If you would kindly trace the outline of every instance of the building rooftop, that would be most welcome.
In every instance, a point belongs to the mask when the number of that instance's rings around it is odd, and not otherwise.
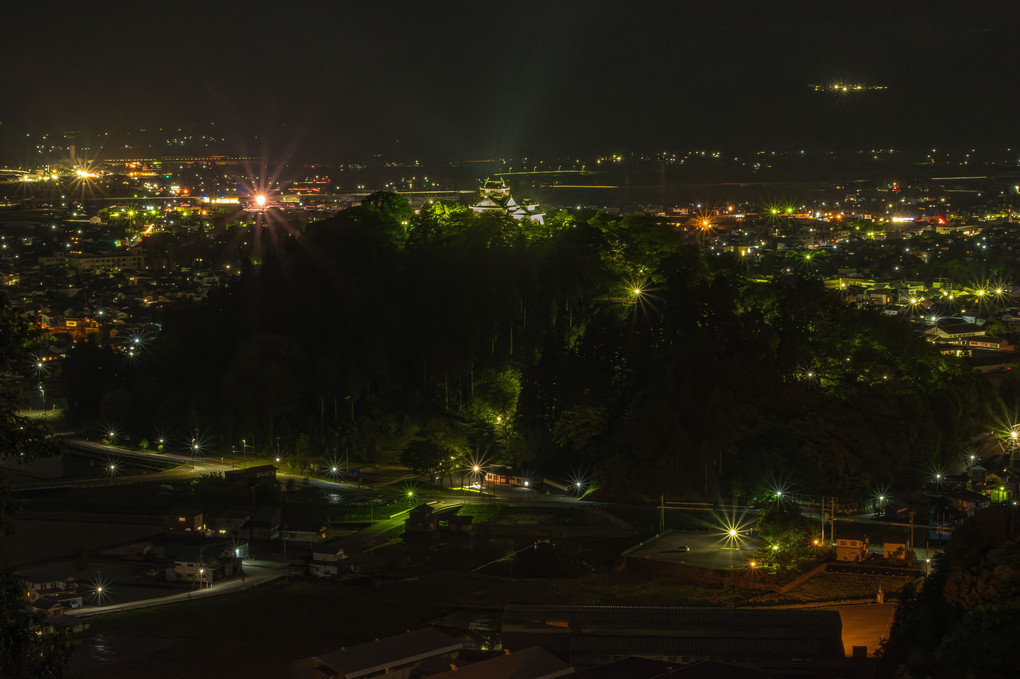
[[[347,679],[354,679],[374,673],[384,672],[388,669],[420,661],[430,657],[459,650],[462,646],[461,642],[432,627],[428,627],[342,649],[317,655],[317,660],[335,672],[343,674]]]
[[[573,674],[573,668],[565,662],[541,647],[534,646],[461,667],[454,670],[431,675],[431,679],[547,679]]]

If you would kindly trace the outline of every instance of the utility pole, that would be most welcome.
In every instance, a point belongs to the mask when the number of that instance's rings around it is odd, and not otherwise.
[[[660,494],[660,533],[664,532],[664,494]]]
[[[910,532],[908,541],[909,543],[909,549],[912,551],[914,547],[914,527],[915,513],[912,509],[909,514],[910,522]]]

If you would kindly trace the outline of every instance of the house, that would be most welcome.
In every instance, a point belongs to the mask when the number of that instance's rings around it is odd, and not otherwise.
[[[281,509],[277,507],[263,507],[258,510],[252,518],[245,522],[240,531],[242,536],[252,540],[274,540],[280,538],[281,516]]]
[[[429,675],[431,679],[552,679],[575,673],[573,668],[565,662],[548,651],[538,646],[532,646],[515,652],[505,651],[503,655],[458,667],[449,671]]]
[[[983,484],[985,481],[987,475],[988,469],[979,463],[971,465],[966,471],[967,474],[970,479],[972,485]]]
[[[77,634],[89,628],[89,624],[82,620],[71,615],[63,614],[58,614],[45,620],[42,627],[43,632],[50,634],[65,630],[72,634]]]
[[[851,561],[855,562],[867,560],[869,554],[867,537],[859,535],[850,535],[836,539],[836,559],[843,561]]]
[[[368,679],[385,675],[389,679],[409,679],[416,668],[427,660],[444,657],[453,661],[462,647],[462,643],[432,627],[420,629],[338,650],[324,653],[292,663],[290,675],[292,679]]]
[[[56,593],[66,591],[68,585],[67,581],[55,579],[51,577],[38,576],[18,574],[17,576],[25,586],[27,597],[30,602],[48,594]]]
[[[969,338],[985,336],[986,331],[975,324],[958,321],[940,321],[924,333],[934,341],[949,343],[959,343],[966,344],[965,340]]]
[[[410,510],[405,521],[405,533],[411,534],[415,533],[420,534],[435,532],[438,526],[437,518],[433,514],[432,507],[427,504],[422,504]]]
[[[264,486],[271,487],[276,484],[277,478],[277,467],[270,464],[252,466],[235,470],[224,471],[224,480],[231,484],[236,484],[248,487],[259,486]]]
[[[202,511],[182,510],[164,515],[163,520],[164,531],[171,534],[194,533],[204,532],[206,528]]]
[[[347,559],[347,554],[341,546],[341,540],[334,540],[315,545],[312,550],[312,554],[309,563],[309,574],[318,577],[336,577],[342,570],[342,561]]]
[[[283,524],[280,533],[283,540],[294,542],[315,543],[324,541],[335,535],[336,531],[327,522],[312,520],[297,520]]]
[[[252,516],[251,511],[234,509],[225,511],[215,518],[212,524],[212,530],[214,535],[222,537],[227,536],[231,537],[238,536],[243,526]]]
[[[69,591],[53,592],[40,597],[31,602],[31,606],[34,611],[46,617],[53,617],[62,615],[69,610],[76,610],[82,607],[84,597],[76,591],[70,589]]]
[[[966,357],[966,361],[969,366],[977,372],[982,373],[1000,372],[1013,370],[1017,363],[1017,358],[1015,354],[1011,354],[1007,352],[996,352],[990,356],[990,352],[978,350],[971,350],[971,355]]]
[[[985,337],[968,339],[966,343],[969,347],[996,351],[1015,352],[1015,345],[1011,344],[1008,340],[995,337],[987,336]]]
[[[499,467],[485,472],[484,480],[487,486],[498,485],[506,485],[520,487],[531,487],[532,483],[532,479],[516,471],[510,467]]]
[[[198,583],[202,587],[211,586],[214,582],[225,579],[240,571],[241,561],[238,550],[228,542],[218,541],[183,546],[174,558],[173,576],[178,581]]]
[[[973,491],[965,489],[960,489],[946,494],[946,498],[954,502],[957,510],[971,516],[979,510],[989,505],[990,501],[989,497]]]
[[[883,558],[887,560],[901,561],[906,559],[907,551],[906,553],[907,547],[905,543],[893,542],[887,541],[883,543]]]
[[[473,516],[469,515],[462,516],[458,515],[447,515],[439,519],[438,523],[440,530],[444,532],[448,535],[470,535],[473,529]]]

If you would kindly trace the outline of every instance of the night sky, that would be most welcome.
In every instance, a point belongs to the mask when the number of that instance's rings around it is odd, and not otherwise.
[[[1020,85],[1015,30],[1020,9],[1015,3],[862,3],[570,1],[372,2],[209,2],[4,2],[0,14],[5,39],[0,120],[6,145],[27,131],[78,129],[88,132],[214,123],[243,150],[255,134],[271,153],[349,157],[378,152],[390,157],[481,158],[501,155],[610,152],[702,148],[737,150],[774,146],[817,148],[962,144],[1014,145]],[[886,85],[890,89],[842,98],[811,91],[807,85],[836,79]]]

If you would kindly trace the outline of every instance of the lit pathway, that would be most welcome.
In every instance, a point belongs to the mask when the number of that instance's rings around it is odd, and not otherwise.
[[[888,636],[896,605],[895,603],[877,604],[845,605],[834,607],[839,611],[843,625],[842,636],[846,656],[851,656],[853,646],[866,646],[869,656],[874,656],[878,649],[880,641]]]
[[[221,583],[213,583],[209,588],[184,591],[168,596],[100,606],[87,606],[72,612],[74,617],[87,617],[119,611],[153,607],[182,602],[205,597],[214,596],[236,592],[261,585],[281,577],[287,572],[288,564],[269,562],[253,562],[249,561],[244,564],[244,578],[236,577]]]

